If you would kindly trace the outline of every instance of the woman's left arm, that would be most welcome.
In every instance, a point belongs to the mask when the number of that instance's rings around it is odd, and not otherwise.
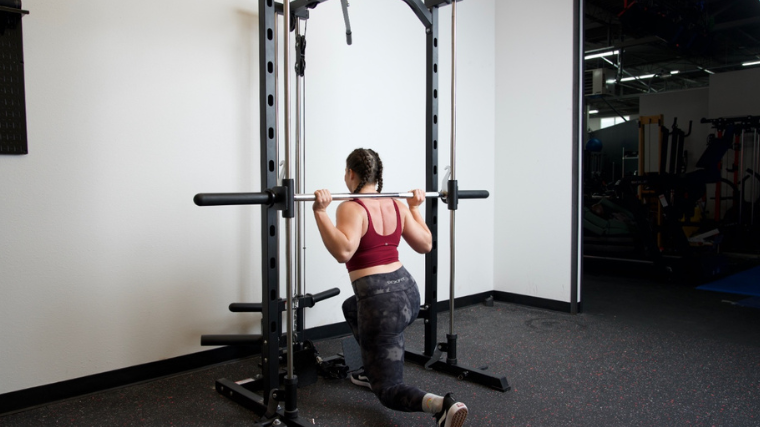
[[[398,203],[399,208],[403,214],[404,222],[402,233],[405,241],[418,253],[429,253],[432,249],[432,235],[422,215],[419,211],[419,207],[425,202],[425,194],[423,190],[412,190],[413,197],[407,199],[408,208],[402,204]]]

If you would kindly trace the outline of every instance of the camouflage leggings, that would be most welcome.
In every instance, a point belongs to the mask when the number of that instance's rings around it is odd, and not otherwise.
[[[344,315],[352,331],[360,346],[364,370],[370,381],[372,389],[383,405],[391,409],[408,412],[422,411],[422,399],[426,392],[403,383],[404,345],[404,329],[416,320],[420,307],[420,296],[416,282],[403,266],[392,273],[379,274],[362,277],[352,283],[355,295],[347,299],[343,304]]]

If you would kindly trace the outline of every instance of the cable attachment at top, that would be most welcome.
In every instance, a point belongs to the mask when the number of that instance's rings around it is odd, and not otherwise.
[[[348,0],[341,0],[342,7],[344,19],[346,27],[346,36],[347,44],[350,45],[352,44],[352,35],[349,18],[348,11]]]
[[[306,41],[306,35],[296,35],[295,40],[296,44],[296,48],[295,69],[296,73],[299,77],[303,77],[304,75],[306,63],[305,59]]]

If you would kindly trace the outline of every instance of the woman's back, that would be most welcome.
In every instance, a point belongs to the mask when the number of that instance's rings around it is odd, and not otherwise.
[[[398,225],[402,227],[401,231],[403,232],[403,224],[397,224],[397,218],[396,211],[397,207],[394,207],[395,201],[391,199],[363,199],[362,202],[368,211],[360,210],[362,215],[369,213],[374,230],[378,235],[385,236],[395,233]],[[369,221],[365,219],[365,224],[369,225]],[[367,229],[362,230],[366,233]]]

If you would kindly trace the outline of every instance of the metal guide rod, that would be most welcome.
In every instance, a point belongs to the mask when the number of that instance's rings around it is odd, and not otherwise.
[[[274,156],[276,165],[280,165],[280,153],[279,149],[280,133],[279,125],[280,121],[279,105],[280,101],[279,90],[280,85],[279,78],[279,48],[278,37],[274,37],[273,43],[274,45],[274,89],[274,121],[275,145]],[[279,20],[276,14],[273,24],[274,30],[274,34],[279,34]],[[279,175],[277,175],[275,181],[278,185],[282,185]]]
[[[456,41],[457,33],[456,29],[457,25],[457,1],[452,1],[452,19],[451,42],[451,68],[452,66],[451,75],[451,146],[450,161],[451,170],[450,180],[457,180],[456,171],[456,103],[457,99],[456,84],[456,78],[457,40]]]
[[[285,146],[285,177],[289,180],[292,176],[291,168],[290,111],[290,5],[290,0],[285,0],[283,3],[283,30],[284,44],[283,48],[284,54],[284,126],[285,138],[284,142]],[[286,307],[287,335],[287,379],[293,379],[293,282],[292,278],[293,272],[293,263],[292,244],[293,240],[292,231],[292,218],[285,218],[286,230],[286,298],[287,302]]]
[[[451,174],[450,179],[456,182],[456,55],[457,53],[456,48],[457,0],[452,1],[451,57],[451,149]],[[450,213],[450,297],[449,305],[450,329],[450,335],[454,336],[455,283],[456,263],[456,255],[455,244],[456,232],[455,223],[456,217],[455,210],[451,208]]]
[[[305,127],[304,100],[305,78],[303,73],[298,73],[296,77],[296,180],[295,192],[299,193],[304,191],[305,185]],[[302,295],[305,293],[305,221],[304,208],[300,205],[295,206],[297,222],[296,231],[296,295]],[[297,19],[296,32],[296,37],[302,37],[301,31],[300,19]]]

